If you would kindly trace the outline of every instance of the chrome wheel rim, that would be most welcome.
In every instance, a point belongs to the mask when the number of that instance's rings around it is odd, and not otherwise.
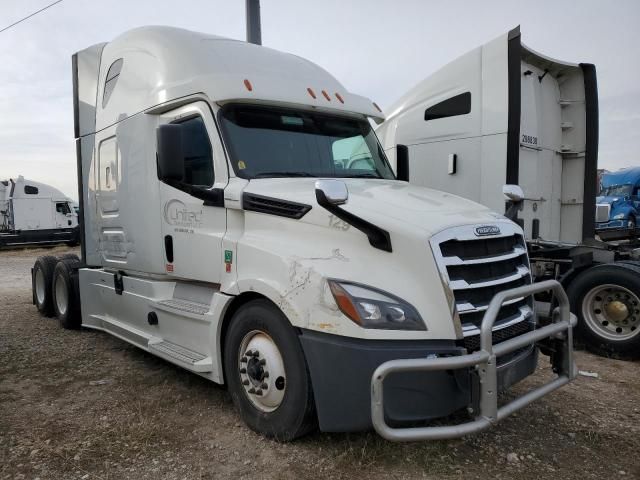
[[[66,313],[68,306],[68,291],[65,282],[59,277],[57,277],[55,283],[55,297],[57,309],[60,315],[64,315]]]
[[[640,334],[640,298],[630,290],[619,285],[605,284],[592,288],[585,296],[582,303],[582,312],[584,320],[592,331],[604,338],[611,341],[621,341],[630,339]]]
[[[247,333],[240,344],[238,362],[238,371],[245,395],[255,408],[263,412],[273,412],[282,404],[286,389],[286,374],[281,353],[272,338],[267,333],[255,330]]]
[[[46,290],[44,274],[40,268],[37,268],[35,274],[35,288],[37,301],[39,305],[43,304],[45,300]]]

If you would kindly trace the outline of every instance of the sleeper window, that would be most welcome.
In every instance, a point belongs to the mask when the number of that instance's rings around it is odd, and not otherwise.
[[[214,178],[212,148],[203,119],[199,115],[179,122],[182,128],[182,140],[184,156],[184,173],[183,182],[196,186],[204,186],[209,187],[213,185]]]
[[[424,120],[426,121],[468,114],[471,112],[471,92],[466,92],[449,98],[426,109],[425,111]]]
[[[38,188],[34,186],[26,185],[25,184],[24,189],[25,194],[37,195],[39,192]]]

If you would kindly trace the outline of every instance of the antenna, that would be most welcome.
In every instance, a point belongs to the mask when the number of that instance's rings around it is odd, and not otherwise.
[[[247,42],[258,45],[262,45],[261,36],[260,6],[260,0],[246,0],[246,22]]]

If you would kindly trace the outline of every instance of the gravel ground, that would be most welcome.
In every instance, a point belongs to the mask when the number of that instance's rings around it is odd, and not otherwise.
[[[640,363],[601,358],[579,351],[576,355],[580,370],[598,373],[598,378],[584,377],[514,415],[490,431],[460,440],[397,444],[389,443],[372,433],[352,434],[314,434],[289,445],[264,439],[244,427],[224,389],[107,335],[96,331],[65,331],[52,319],[41,318],[31,303],[29,271],[37,255],[59,254],[70,249],[0,251],[0,479],[158,479],[245,478],[249,479],[346,478],[370,479],[397,478],[463,479],[476,478],[563,479],[640,478],[640,382]],[[515,391],[524,391],[551,374],[542,357],[539,375],[516,386]]]

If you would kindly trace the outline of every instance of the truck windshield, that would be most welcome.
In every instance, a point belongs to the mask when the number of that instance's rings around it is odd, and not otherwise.
[[[395,179],[394,175],[371,127],[366,120],[298,110],[249,106],[232,106],[224,109],[221,115],[222,129],[235,173],[242,178],[302,177],[371,178]]]
[[[603,187],[602,191],[601,191],[600,195],[605,196],[630,196],[632,192],[632,185],[627,184],[625,185],[615,185],[607,187]]]

